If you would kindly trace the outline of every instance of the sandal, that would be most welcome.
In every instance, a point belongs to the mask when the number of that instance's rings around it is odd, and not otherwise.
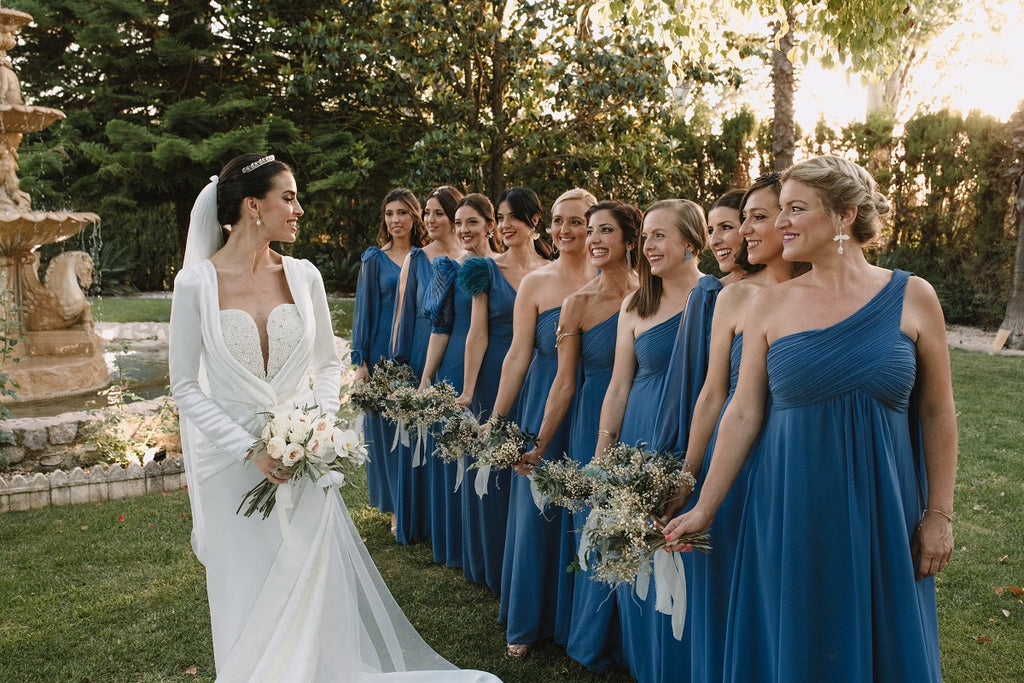
[[[526,656],[532,650],[533,646],[532,644],[525,644],[507,643],[507,647],[506,652],[508,656],[516,658],[521,658]]]

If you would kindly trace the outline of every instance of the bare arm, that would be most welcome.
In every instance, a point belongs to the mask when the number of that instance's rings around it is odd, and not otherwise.
[[[463,407],[469,407],[473,397],[481,365],[489,344],[489,295],[484,292],[473,297],[471,313],[471,321],[465,344],[463,390],[456,402]]]
[[[534,289],[527,284],[533,280],[524,278],[515,302],[513,318],[513,339],[502,365],[501,376],[492,415],[507,416],[518,395],[532,358],[535,340],[537,313],[533,295]]]
[[[665,528],[666,537],[674,539],[685,533],[704,531],[709,528],[715,515],[747,457],[763,425],[768,388],[766,360],[768,347],[765,322],[762,318],[745,330],[739,381],[733,398],[722,417],[709,471],[696,504],[691,510],[672,520]],[[765,303],[761,310],[770,310],[770,304]]]
[[[913,538],[912,549],[917,578],[936,574],[949,562],[953,548],[952,518],[957,459],[957,428],[955,407],[952,390],[950,364],[943,314],[937,297],[929,284],[918,278],[911,278],[907,286],[904,313],[904,324],[917,347],[919,410],[928,490],[926,508]]]
[[[581,350],[579,307],[576,297],[570,297],[563,306],[559,321],[559,330],[566,335],[561,337],[557,343],[558,369],[547,397],[545,408],[535,447],[523,456],[526,463],[537,466],[543,458],[554,434],[564,420],[577,388],[577,375]]]
[[[731,367],[730,360],[738,300],[734,298],[727,298],[724,291],[719,297],[713,318],[708,369],[704,384],[694,406],[684,463],[685,468],[696,478],[701,470],[708,446],[728,395]],[[692,491],[679,491],[665,512],[665,517],[672,517],[685,505]]]
[[[601,455],[608,446],[618,442],[626,405],[637,367],[634,328],[637,318],[636,314],[625,311],[628,299],[623,302],[618,322],[615,353],[612,376],[603,401],[598,426],[598,431],[595,455]]]
[[[447,346],[451,335],[442,333],[432,332],[429,338],[424,368],[419,387],[421,391],[430,385],[439,368],[447,348]]]

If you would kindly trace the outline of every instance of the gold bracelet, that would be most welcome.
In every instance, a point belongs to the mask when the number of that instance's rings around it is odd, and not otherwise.
[[[617,434],[606,429],[597,429],[597,433],[599,437],[603,435],[607,436],[612,439],[617,439]]]
[[[926,513],[932,512],[940,515],[945,518],[951,523],[953,522],[953,514],[948,514],[940,510],[936,509],[927,509],[927,508],[923,510],[922,517]]]

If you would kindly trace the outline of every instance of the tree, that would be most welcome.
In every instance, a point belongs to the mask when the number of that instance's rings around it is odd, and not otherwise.
[[[728,10],[735,9],[748,18],[756,14],[766,19],[773,30],[771,59],[774,111],[772,150],[774,168],[784,168],[791,164],[796,135],[792,114],[795,83],[793,67],[797,60],[819,59],[828,66],[835,62],[849,63],[855,71],[866,72],[895,63],[898,58],[900,39],[915,22],[912,6],[896,0],[865,0],[856,3],[795,0],[779,3],[768,0],[736,0],[731,7],[711,0],[687,0],[683,3],[666,0],[600,0],[592,11],[604,17],[624,18],[673,42],[672,62],[703,62],[727,57],[732,47],[725,38],[738,18]],[[793,31],[799,25],[802,40],[796,41]]]
[[[1015,163],[1008,169],[1009,175],[1015,178],[1014,206],[1015,210],[1017,239],[1009,297],[1004,318],[999,327],[1000,335],[1004,335],[1010,346],[1017,348],[1024,348],[1024,102],[1022,102],[1009,122],[1014,134],[1013,143],[1016,153]]]
[[[594,30],[581,18],[586,2],[469,0],[438,5],[412,0],[220,0],[121,0],[105,2],[11,0],[38,17],[14,55],[27,93],[38,103],[66,110],[67,121],[29,139],[22,148],[25,187],[40,205],[97,211],[104,219],[105,254],[127,253],[134,281],[149,287],[167,286],[180,260],[192,200],[205,181],[227,158],[241,151],[273,152],[294,166],[307,212],[294,254],[311,258],[326,271],[329,286],[344,287],[360,252],[375,232],[380,198],[392,187],[405,184],[419,193],[445,181],[495,196],[509,183],[529,184],[547,199],[574,185],[643,204],[688,181],[687,169],[672,162],[672,142],[665,134],[668,90],[663,48],[648,40],[638,40],[626,23]]]

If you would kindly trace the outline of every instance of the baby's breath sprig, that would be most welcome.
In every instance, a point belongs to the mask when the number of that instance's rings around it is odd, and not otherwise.
[[[520,428],[517,424],[506,416],[492,415],[488,422],[491,428],[487,436],[484,440],[484,448],[478,455],[476,461],[471,464],[470,468],[477,468],[487,465],[494,469],[511,467],[521,462],[523,455],[536,444],[536,435]]]

